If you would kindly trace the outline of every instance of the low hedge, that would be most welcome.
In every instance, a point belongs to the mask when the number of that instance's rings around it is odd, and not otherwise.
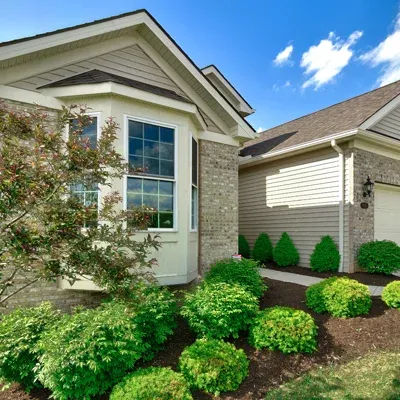
[[[271,261],[273,257],[273,248],[272,243],[269,237],[266,233],[260,233],[254,244],[252,255],[253,259],[262,263],[265,263]]]
[[[35,377],[34,368],[38,361],[40,353],[37,350],[36,346],[44,331],[55,325],[60,319],[60,313],[54,310],[50,302],[44,302],[39,307],[18,309],[7,315],[2,316],[0,320],[0,379],[8,383],[17,382],[23,385],[25,389],[29,390],[36,386],[40,386],[39,382],[35,381]]]
[[[309,287],[306,292],[307,304],[312,309],[317,312],[327,312],[336,317],[347,318],[367,314],[371,308],[372,302],[368,286],[362,284],[355,280],[345,277],[339,278],[330,278]]]
[[[320,242],[316,244],[315,248],[310,258],[310,262],[311,270],[319,272],[323,272],[332,271],[334,272],[339,270],[340,263],[341,257],[336,245],[332,237],[328,235],[321,238]]]
[[[382,241],[374,241],[363,244],[360,248],[358,254],[358,265],[370,273],[379,273],[389,275],[398,270],[400,270],[400,246],[391,241],[384,240]]]
[[[284,232],[276,245],[273,251],[273,259],[278,266],[283,267],[297,265],[300,257],[298,251],[288,233]]]
[[[250,246],[245,236],[241,234],[241,235],[238,236],[238,250],[240,255],[245,258],[250,258],[251,253]]]
[[[112,391],[109,400],[192,400],[193,398],[190,392],[189,387],[182,374],[175,372],[169,368],[154,367],[150,367],[145,369],[140,369],[125,377],[123,381],[116,385]]]
[[[246,330],[259,308],[258,302],[256,297],[242,287],[238,285],[223,283],[208,284],[206,283],[197,288],[194,293],[187,293],[184,304],[181,309],[182,316],[186,318],[191,329],[201,337],[217,339],[228,337],[238,338],[240,330]]]
[[[179,360],[179,367],[186,380],[192,388],[203,390],[218,396],[221,392],[237,390],[242,381],[247,377],[248,373],[249,362],[243,350],[235,348],[233,344],[217,340],[198,339],[195,343],[184,350]]]
[[[388,307],[395,308],[400,310],[400,281],[394,281],[390,283],[383,289],[382,294],[382,300],[386,303]]]
[[[263,281],[263,280],[258,271],[259,266],[257,262],[247,259],[238,260],[230,259],[227,259],[218,261],[212,265],[210,269],[205,276],[205,282],[210,283],[221,283],[221,282],[240,285],[257,297],[261,297],[267,288]]]
[[[272,350],[279,350],[286,354],[291,353],[310,353],[316,350],[317,346],[317,333],[318,329],[312,316],[303,311],[287,307],[276,306],[259,312],[257,316],[254,320],[250,329],[250,343],[258,349],[265,348]]]

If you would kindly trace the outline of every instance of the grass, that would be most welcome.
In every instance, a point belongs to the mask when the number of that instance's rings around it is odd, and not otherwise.
[[[331,367],[322,367],[283,385],[279,388],[268,392],[265,399],[268,400],[323,400],[400,400],[400,352],[387,352],[383,353],[372,353],[362,358],[343,365]]]

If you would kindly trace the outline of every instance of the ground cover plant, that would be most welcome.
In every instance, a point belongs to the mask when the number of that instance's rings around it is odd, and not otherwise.
[[[238,250],[240,255],[245,258],[250,258],[251,253],[250,246],[245,236],[241,234],[238,237]]]
[[[390,283],[383,289],[382,294],[382,300],[386,303],[388,307],[395,308],[400,310],[400,281],[395,281]]]
[[[320,242],[316,244],[315,248],[310,258],[310,265],[312,270],[320,272],[334,271],[334,272],[339,270],[340,263],[341,257],[336,245],[331,235],[322,237]]]
[[[253,260],[245,259],[240,260],[228,259],[218,261],[212,265],[210,269],[205,276],[205,280],[208,284],[215,283],[221,283],[221,282],[239,285],[257,297],[261,297],[267,289],[267,287],[258,271],[259,264]]]
[[[265,263],[271,261],[273,257],[273,248],[272,243],[269,237],[266,233],[260,233],[254,244],[252,255],[253,259],[262,263]]]
[[[299,261],[299,254],[293,242],[288,233],[284,232],[273,250],[273,259],[278,266],[283,267],[294,265],[297,265]]]
[[[389,275],[396,271],[400,270],[400,246],[393,242],[385,240],[381,241],[374,241],[365,243],[360,247],[357,260],[360,267],[361,267],[370,273],[379,273]]]

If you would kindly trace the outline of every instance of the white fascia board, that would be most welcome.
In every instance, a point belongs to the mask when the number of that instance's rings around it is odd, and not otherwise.
[[[198,139],[203,140],[229,145],[236,147],[240,147],[240,141],[230,136],[225,135],[223,134],[205,130],[204,131],[200,131],[198,134]]]
[[[361,129],[358,130],[358,135],[359,137],[368,141],[372,143],[389,148],[389,149],[400,150],[400,140],[386,136],[385,135]]]
[[[319,139],[314,140],[304,143],[286,148],[281,150],[275,151],[270,152],[253,157],[247,159],[239,160],[239,167],[246,166],[250,166],[250,164],[258,164],[263,162],[267,162],[281,158],[291,155],[304,153],[318,148],[331,146],[331,141],[334,140],[339,141],[343,139],[349,140],[350,138],[355,136],[359,132],[358,128],[338,133]]]
[[[374,114],[360,125],[359,128],[364,130],[369,129],[374,125],[376,124],[389,113],[399,105],[400,105],[400,95],[398,95],[392,100]]]

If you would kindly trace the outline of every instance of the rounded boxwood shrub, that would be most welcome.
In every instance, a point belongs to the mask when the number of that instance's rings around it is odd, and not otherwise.
[[[288,234],[284,232],[276,245],[273,251],[273,259],[277,265],[282,267],[294,265],[297,265],[299,261],[299,254],[292,240]]]
[[[181,314],[186,318],[191,329],[202,337],[218,339],[232,336],[237,338],[240,330],[246,329],[255,315],[259,308],[257,298],[252,294],[238,285],[223,283],[208,284],[206,283],[197,288],[195,292],[186,294],[184,305],[182,305]]]
[[[37,343],[45,330],[50,328],[59,320],[61,316],[59,312],[54,310],[50,302],[44,302],[39,307],[18,309],[7,315],[2,316],[0,320],[0,379],[8,383],[15,382],[21,383],[28,391],[36,386],[40,386],[38,382],[35,382],[35,374],[33,370],[38,361],[39,354],[36,348]]]
[[[400,310],[400,281],[394,281],[390,283],[383,289],[382,294],[382,300],[389,306],[387,307],[395,308]]]
[[[259,312],[250,329],[250,343],[258,349],[265,348],[272,350],[279,350],[286,354],[291,353],[310,353],[316,350],[317,346],[317,333],[318,329],[312,316],[303,311],[287,307],[276,306]]]
[[[333,277],[322,280],[322,281],[312,285],[305,291],[306,297],[306,303],[307,307],[318,313],[322,313],[327,312],[324,295],[324,291],[325,287],[329,285],[338,279],[338,277]]]
[[[312,270],[317,272],[338,271],[339,269],[341,257],[336,245],[332,237],[328,235],[321,238],[320,242],[316,244],[315,248],[310,258],[310,265]]]
[[[272,260],[273,250],[273,248],[272,243],[269,237],[266,233],[260,233],[260,234],[256,240],[254,246],[252,254],[252,258],[257,261],[259,261],[263,263],[268,262]]]
[[[186,348],[181,355],[179,362],[179,367],[185,378],[191,387],[196,389],[200,389],[218,396],[221,392],[237,390],[242,381],[247,377],[248,373],[249,362],[243,350],[235,348],[233,344],[217,340],[198,339],[193,345]]]
[[[389,275],[398,270],[400,270],[400,246],[391,241],[384,240],[382,241],[374,241],[363,244],[360,248],[358,254],[358,265],[370,273],[380,273]]]
[[[258,263],[253,260],[245,259],[240,260],[240,261],[232,259],[226,259],[218,261],[212,265],[210,269],[205,276],[205,282],[210,283],[219,283],[221,282],[240,285],[257,297],[261,297],[267,288],[263,281],[263,280],[259,273],[258,268],[259,267]]]
[[[249,244],[245,236],[241,234],[238,237],[238,248],[239,254],[243,256],[245,258],[250,258],[250,253],[251,253]]]
[[[144,369],[140,369],[125,377],[123,381],[115,386],[110,396],[110,400],[192,400],[193,398],[190,392],[189,387],[182,374],[175,372],[171,368],[152,367]]]

